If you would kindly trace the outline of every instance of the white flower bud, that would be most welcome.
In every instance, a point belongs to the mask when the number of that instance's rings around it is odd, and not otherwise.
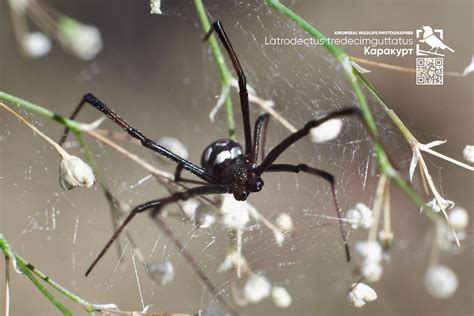
[[[474,163],[474,146],[472,145],[466,145],[463,151],[463,155],[464,159],[470,163]]]
[[[452,227],[453,228],[457,231],[462,231],[467,227],[469,220],[468,214],[466,210],[464,208],[458,207],[454,207],[449,213],[448,218],[449,216],[449,221]]]
[[[91,167],[79,158],[71,155],[67,155],[62,159],[60,166],[60,183],[61,187],[65,190],[70,190],[77,186],[89,188],[95,183],[95,178]]]
[[[284,233],[278,231],[274,231],[274,237],[276,242],[278,246],[282,246],[285,240],[285,238],[286,238]]]
[[[173,264],[169,261],[164,261],[166,262],[160,262],[147,265],[149,275],[153,280],[158,282],[162,285],[166,284],[170,282],[171,282],[174,277],[174,268]]]
[[[456,274],[449,268],[445,266],[440,265],[436,265],[429,268],[425,275],[424,281],[425,287],[430,295],[437,298],[448,298],[452,296],[455,292],[457,288],[458,284],[458,280]]]
[[[292,299],[286,289],[280,286],[276,286],[272,288],[272,298],[275,305],[280,308],[286,308],[290,306],[292,302]]]
[[[264,276],[255,274],[249,277],[244,287],[244,296],[247,301],[251,303],[257,303],[263,299],[269,296],[271,288],[271,284]]]
[[[384,230],[380,230],[382,231],[379,231],[378,237],[380,241],[384,248],[390,246],[394,238],[394,236],[393,232]]]
[[[382,265],[379,263],[367,260],[363,262],[362,262],[360,266],[359,267],[359,271],[360,273],[364,278],[367,282],[375,282],[379,281],[382,275],[383,271]]]
[[[190,220],[194,220],[196,216],[196,214],[198,207],[202,204],[196,199],[192,198],[184,201],[180,201],[179,203],[183,211]]]
[[[161,0],[150,0],[150,14],[162,14],[161,7]]]
[[[310,129],[310,140],[315,143],[321,143],[329,141],[337,138],[341,131],[343,124],[342,120],[335,118],[336,119],[331,119],[314,128]]]
[[[32,32],[24,35],[22,39],[22,47],[25,53],[30,57],[34,58],[38,58],[48,54],[51,49],[52,44],[49,38],[44,34],[40,32]]]
[[[376,241],[360,241],[356,243],[355,248],[356,259],[359,263],[360,262],[367,260],[374,262],[381,262],[382,258],[382,248],[378,242]]]
[[[249,211],[253,211],[254,207],[248,203],[244,201],[238,201],[234,199],[233,195],[229,194],[225,194],[222,198],[222,203],[220,209],[223,224],[227,229],[236,230],[240,230],[244,228],[248,223],[250,219]]]
[[[429,207],[436,213],[440,212],[441,210],[440,206],[435,198],[434,198],[428,202],[427,203],[426,205]],[[441,204],[444,209],[449,209],[453,208],[455,204],[453,201],[444,199],[441,198],[440,201]]]
[[[209,228],[210,227],[214,224],[215,220],[216,220],[214,215],[213,212],[212,206],[206,205],[208,204],[201,203],[197,208],[196,210],[196,214],[194,220],[196,227],[203,229]]]
[[[293,224],[292,219],[289,214],[285,213],[280,213],[276,220],[276,224],[280,230],[285,231],[289,231],[293,228]]]
[[[362,241],[356,243],[355,248],[355,258],[360,274],[369,282],[377,282],[380,278],[382,274],[383,269],[381,264],[382,258],[382,248],[378,242],[374,241]]]
[[[162,137],[157,140],[157,141],[160,145],[173,152],[179,156],[185,159],[188,159],[189,154],[187,149],[177,138],[171,137]],[[165,158],[167,162],[171,160]],[[159,157],[164,157],[160,155]]]
[[[371,209],[367,207],[364,203],[357,203],[354,208],[347,211],[346,216],[347,221],[350,223],[353,229],[356,229],[360,227],[367,229],[371,227],[373,223],[373,213]]]
[[[99,29],[91,25],[86,25],[70,18],[63,18],[60,20],[59,27],[60,32],[59,34],[59,38],[62,44],[79,58],[85,60],[92,60],[102,49],[103,45]]]
[[[369,286],[363,283],[359,283],[357,284],[352,284],[353,288],[351,289],[347,295],[347,299],[350,304],[356,307],[360,307],[365,306],[366,302],[373,301],[377,299],[377,295],[375,291]]]

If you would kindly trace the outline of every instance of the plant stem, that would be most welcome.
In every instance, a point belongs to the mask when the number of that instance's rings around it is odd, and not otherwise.
[[[267,4],[287,17],[304,30],[323,45],[335,59],[341,63],[345,74],[350,84],[360,108],[364,122],[372,136],[374,145],[374,150],[376,154],[380,170],[392,179],[399,188],[407,194],[409,198],[413,200],[417,206],[422,207],[425,205],[424,200],[419,197],[417,193],[413,190],[393,167],[390,162],[387,155],[378,141],[378,131],[365,97],[359,84],[359,78],[367,87],[368,83],[358,71],[354,69],[348,55],[339,47],[330,43],[327,37],[326,37],[302,18],[290,9],[284,5],[278,0],[266,0]],[[436,220],[438,216],[429,210],[425,213],[431,220]],[[373,91],[372,92],[378,96],[377,92]],[[405,127],[405,132],[408,131]]]
[[[68,119],[62,116],[43,107],[37,105],[25,100],[19,98],[4,92],[0,91],[0,99],[18,107],[22,108],[46,118],[53,120],[67,127],[71,130],[76,132],[83,130],[84,124]]]
[[[219,47],[214,35],[211,35],[208,40],[209,46],[211,50],[214,60],[218,69],[221,83],[224,87],[230,87],[232,77],[228,68],[225,62],[224,57]],[[231,98],[229,93],[225,99],[224,105],[226,114],[226,121],[228,130],[229,138],[236,140],[235,139],[235,124],[233,116],[233,111]],[[203,5],[202,0],[194,0],[194,2],[201,26],[204,32],[207,33],[211,29],[211,25],[207,16],[205,9]]]
[[[0,232],[0,247],[6,258],[8,258],[15,261],[19,272],[23,273],[43,294],[54,305],[65,315],[72,315],[72,313],[60,302],[55,298],[43,284],[36,279],[36,276],[66,297],[79,304],[90,314],[97,310],[97,305],[89,303],[71,292],[67,290],[46,275],[24,259],[14,253],[5,237]]]

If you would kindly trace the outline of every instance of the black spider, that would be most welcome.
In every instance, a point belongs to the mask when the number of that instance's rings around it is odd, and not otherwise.
[[[289,136],[276,146],[265,156],[260,164],[257,163],[259,152],[265,141],[266,129],[269,118],[268,114],[259,115],[255,123],[253,138],[249,116],[249,102],[245,76],[239,61],[221,22],[217,21],[206,35],[206,39],[215,31],[218,35],[228,54],[238,77],[240,99],[245,139],[244,148],[238,143],[229,139],[221,139],[212,143],[204,150],[201,160],[201,167],[179,156],[143,135],[138,129],[132,127],[97,98],[89,93],[84,96],[70,118],[74,119],[84,104],[88,103],[105,114],[108,118],[121,127],[131,136],[139,140],[142,145],[176,162],[175,181],[188,182],[201,185],[194,187],[182,192],[178,192],[166,197],[146,202],[135,207],[116,231],[86,272],[87,276],[117,238],[125,227],[137,214],[151,209],[151,217],[157,217],[166,205],[201,195],[231,193],[236,200],[244,201],[252,193],[261,191],[264,185],[262,175],[267,172],[285,172],[296,173],[303,172],[318,176],[329,181],[339,222],[339,226],[345,247],[346,259],[350,261],[350,254],[340,208],[337,201],[334,177],[331,173],[302,164],[295,165],[274,163],[281,154],[293,144],[307,135],[311,129],[333,118],[352,115],[361,116],[358,108],[351,107],[332,112],[321,118],[309,121],[304,127]],[[205,182],[180,178],[183,169],[193,174]],[[67,135],[66,130],[61,143]]]

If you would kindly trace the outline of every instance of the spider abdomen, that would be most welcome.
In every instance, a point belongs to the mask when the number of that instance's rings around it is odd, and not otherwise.
[[[221,139],[214,142],[207,146],[203,152],[201,159],[201,163],[202,167],[214,174],[217,172],[221,172],[228,167],[235,164],[236,161],[243,160],[242,148],[240,144],[232,140],[228,139]]]

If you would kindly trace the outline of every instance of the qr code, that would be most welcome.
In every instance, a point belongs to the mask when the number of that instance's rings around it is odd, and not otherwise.
[[[416,58],[416,85],[443,85],[443,58]]]

